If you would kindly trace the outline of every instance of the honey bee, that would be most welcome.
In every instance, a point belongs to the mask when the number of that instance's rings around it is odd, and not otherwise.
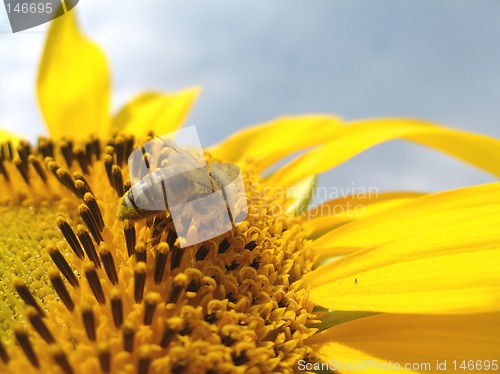
[[[129,169],[139,170],[143,163],[146,167],[144,171],[136,172],[134,184],[122,197],[119,203],[117,213],[118,219],[135,221],[165,212],[172,218],[178,235],[185,237],[191,237],[191,241],[201,242],[203,238],[212,238],[232,229],[246,218],[247,210],[244,186],[239,167],[228,163],[215,163],[206,164],[204,159],[181,148],[171,140],[157,137],[162,141],[161,148],[157,144],[150,144],[149,148],[143,146],[136,151],[136,157],[132,157],[136,164],[139,159],[141,165],[129,164]]]

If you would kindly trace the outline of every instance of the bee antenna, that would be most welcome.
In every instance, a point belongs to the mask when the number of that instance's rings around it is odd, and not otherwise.
[[[182,150],[172,141],[168,139],[164,139],[159,136],[155,134],[155,136],[176,152],[178,153],[182,153]]]
[[[196,168],[200,168],[200,164],[198,161],[191,153],[183,151],[182,149],[175,144],[172,140],[168,139],[164,139],[158,136],[158,135],[154,135],[166,144],[169,148],[173,149],[176,153],[184,155],[186,160],[196,167]]]

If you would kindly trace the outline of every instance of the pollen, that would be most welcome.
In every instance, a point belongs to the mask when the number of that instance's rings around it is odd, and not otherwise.
[[[178,236],[168,211],[134,221],[116,219],[121,199],[129,188],[127,157],[142,143],[127,135],[118,134],[110,139],[100,140],[94,137],[85,142],[76,143],[69,139],[57,141],[41,137],[35,147],[24,141],[16,147],[9,143],[0,145],[0,262],[0,373],[147,373],[238,373],[293,372],[298,360],[309,357],[312,352],[304,341],[316,331],[309,326],[316,321],[300,279],[313,268],[314,261],[311,245],[297,218],[286,213],[286,200],[272,193],[251,170],[243,170],[249,212],[246,220],[224,234],[193,246],[183,247],[184,238]]]

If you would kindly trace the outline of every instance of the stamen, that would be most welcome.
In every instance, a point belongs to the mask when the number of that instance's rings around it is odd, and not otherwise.
[[[25,183],[29,185],[29,178],[27,165],[19,158],[15,158],[14,161],[14,163],[22,177],[25,182]]]
[[[172,253],[170,263],[170,269],[171,271],[180,266],[184,252],[184,248],[180,248],[178,240],[177,238],[176,241],[172,250]]]
[[[4,153],[6,160],[12,160],[14,157],[13,147],[11,141],[8,141],[4,143],[5,148],[6,146],[6,150]]]
[[[244,351],[239,355],[232,354],[233,362],[236,366],[240,366],[249,361],[249,359],[245,352]]]
[[[258,257],[256,257],[252,262],[250,265],[250,267],[254,268],[256,270],[259,268],[260,264],[260,258]]]
[[[23,351],[30,362],[35,368],[39,368],[39,364],[38,359],[29,340],[27,333],[23,329],[19,327],[14,327],[13,329],[16,338]]]
[[[112,314],[114,323],[116,328],[118,328],[122,325],[123,321],[123,304],[122,302],[120,290],[117,288],[113,288],[110,292],[111,306]]]
[[[112,155],[106,154],[104,156],[104,160],[105,168],[111,187],[115,188],[114,187],[114,181],[112,173],[113,159]]]
[[[14,287],[23,301],[28,305],[32,306],[33,307],[38,311],[40,315],[45,315],[45,313],[40,306],[39,306],[31,292],[29,290],[25,283],[21,278],[17,277],[15,277],[12,282]]]
[[[75,148],[74,153],[79,165],[81,169],[84,174],[89,174],[89,161],[87,156],[82,148]]]
[[[105,297],[100,280],[99,279],[94,263],[90,262],[84,262],[83,267],[87,280],[92,291],[97,301],[101,304],[105,304]]]
[[[44,158],[49,157],[54,157],[54,145],[52,141],[48,139],[39,136],[38,141],[38,149],[43,156]]]
[[[46,157],[44,160],[45,163],[47,168],[48,169],[52,172],[54,176],[58,179],[57,173],[57,169],[59,169],[59,167],[52,157]]]
[[[123,182],[123,177],[121,169],[118,165],[112,165],[111,174],[112,172],[113,185],[119,197],[123,196],[125,192]]]
[[[101,144],[98,137],[92,136],[90,137],[93,138],[93,144],[92,142],[94,154],[96,157],[96,159],[100,159],[101,155]]]
[[[176,275],[170,289],[169,295],[167,299],[167,304],[172,304],[177,302],[183,290],[186,286],[188,282],[188,280],[187,276],[183,273],[178,273],[180,274]]]
[[[94,341],[96,340],[95,317],[91,306],[87,304],[83,304],[81,308],[82,310],[82,318],[86,333],[89,340]]]
[[[0,357],[5,364],[7,364],[9,362],[10,358],[2,342],[0,340]]]
[[[26,140],[21,140],[20,143],[17,148],[17,152],[19,157],[26,166],[28,163],[28,158],[31,153],[29,141],[28,143]]]
[[[133,255],[135,252],[136,238],[136,234],[135,227],[134,223],[128,220],[124,220],[124,232],[125,236],[128,255],[129,257]]]
[[[76,277],[65,258],[55,246],[51,245],[47,248],[48,252],[53,261],[68,281],[73,287],[79,287],[78,281]]]
[[[178,238],[177,233],[175,229],[173,229],[168,232],[166,242],[169,244],[170,248],[174,247],[175,243]]]
[[[47,343],[54,343],[55,341],[51,333],[43,321],[41,316],[38,312],[36,308],[29,306],[26,310],[25,314],[29,320],[33,327]]]
[[[158,216],[154,218],[153,223],[153,232],[151,235],[152,239],[151,240],[151,246],[153,247],[157,245],[160,241],[161,239],[161,235],[165,230],[165,229],[168,224],[169,220],[163,217]]]
[[[237,341],[229,335],[226,336],[223,336],[221,339],[221,343],[226,346],[229,347]]]
[[[191,326],[187,323],[186,323],[183,328],[179,331],[179,335],[184,336],[191,334],[193,330]]]
[[[215,323],[213,322],[217,321],[217,317],[215,313],[210,313],[206,315],[205,314],[204,320],[209,323]]]
[[[181,374],[186,371],[185,370],[187,365],[187,362],[184,360],[180,360],[182,361],[175,362],[172,368],[172,373],[175,374]]]
[[[55,345],[51,347],[52,356],[57,365],[59,365],[65,374],[73,374],[74,372],[68,360],[67,356],[64,352],[59,346]]]
[[[98,269],[101,267],[100,261],[89,233],[87,231],[82,225],[77,225],[77,235],[88,257],[94,264]]]
[[[124,190],[126,191],[130,190],[131,186],[131,182],[129,178],[127,178],[124,182]]]
[[[144,307],[144,311],[143,324],[146,325],[150,325],[152,322],[155,310],[157,306],[161,301],[161,297],[159,293],[155,292],[150,292],[145,296]]]
[[[132,352],[133,351],[134,341],[135,331],[131,322],[126,321],[123,326],[122,333],[123,331],[123,349],[128,352]]]
[[[93,138],[85,144],[85,153],[87,157],[88,164],[92,164],[93,160],[93,156],[95,156],[97,160],[98,159],[100,158],[100,144],[98,139],[97,138]],[[96,151],[96,144],[99,148],[99,155]]]
[[[183,322],[182,318],[178,317],[172,317],[167,320],[165,327],[165,329],[159,344],[162,348],[166,348],[172,341],[174,337],[175,337],[182,327],[183,326]]]
[[[94,218],[90,212],[89,208],[84,204],[80,204],[78,207],[78,211],[83,220],[97,244],[104,240],[103,239],[100,231],[99,230],[97,223]]]
[[[231,271],[235,270],[240,264],[238,262],[234,261],[232,261],[230,265],[227,265],[225,266],[226,270]]]
[[[114,261],[111,253],[108,246],[105,242],[101,242],[99,247],[99,251],[102,262],[104,266],[105,271],[111,283],[114,285],[118,284],[118,278]]]
[[[110,347],[108,343],[101,342],[103,343],[99,343],[97,348],[98,350],[98,354],[101,370],[106,373],[109,373],[111,370],[111,356]]]
[[[225,253],[230,246],[230,243],[227,238],[223,238],[225,239],[219,244],[218,252],[219,254],[224,253]]]
[[[198,261],[200,261],[204,260],[206,256],[207,256],[211,249],[207,242],[198,249],[195,255],[195,259]]]
[[[87,190],[84,182],[80,180],[75,180],[75,188],[77,191],[79,197],[82,198],[84,197],[85,193],[86,193],[90,192]]]
[[[112,156],[112,158],[115,154],[114,145],[114,139],[112,138],[113,139],[108,140],[107,144],[104,149],[105,155],[107,154]]]
[[[74,303],[66,287],[65,286],[63,281],[59,274],[59,272],[53,269],[49,271],[49,277],[51,281],[53,287],[56,292],[63,303],[71,313],[74,309]]]
[[[251,251],[256,248],[257,244],[257,242],[255,241],[251,241],[247,243],[244,248],[250,251]]]
[[[42,179],[43,183],[47,183],[47,176],[40,160],[35,156],[34,155],[30,155],[28,159],[29,161],[33,166],[36,172],[40,177]]]
[[[0,158],[0,172],[4,177],[7,182],[10,182],[9,174],[8,174],[7,170],[4,165],[3,162],[3,158]]]
[[[58,168],[55,173],[57,178],[62,185],[63,185],[71,191],[78,197],[78,193],[74,185],[74,181],[72,177],[67,170],[66,170],[62,168]]]
[[[114,148],[114,152],[116,156],[116,164],[120,166],[124,164],[125,160],[125,147],[124,140],[123,136],[118,135],[115,139]]]
[[[139,262],[135,265],[134,270],[134,294],[135,302],[139,304],[142,300],[144,291],[146,276],[146,263],[144,262]]]
[[[84,257],[84,253],[82,248],[76,237],[76,236],[71,227],[63,217],[59,216],[56,221],[59,228],[63,234],[63,235],[75,254],[81,259],[85,258]]]
[[[95,198],[91,193],[87,192],[84,196],[84,201],[87,206],[89,209],[94,219],[97,224],[99,231],[102,231],[105,225],[103,219],[101,211],[97,202]]]
[[[168,244],[166,243],[160,243],[157,248],[155,262],[154,280],[156,284],[160,284],[162,279],[166,264],[168,253],[170,249]]]
[[[146,263],[146,247],[144,243],[140,242],[136,244],[135,252],[136,262],[142,262]]]
[[[131,154],[133,150],[134,144],[134,136],[132,135],[130,135],[125,138],[125,153],[124,158],[125,156],[124,162],[126,162]]]
[[[195,297],[197,292],[200,288],[202,283],[201,284],[203,274],[202,273],[199,269],[193,268],[190,268],[186,269],[185,274],[189,277],[190,281],[186,289],[186,293],[187,297]]]
[[[12,160],[12,156],[9,151],[8,146],[8,140],[7,142],[1,143],[0,144],[0,148],[2,152],[2,158],[8,161]]]
[[[142,345],[140,349],[138,354],[139,358],[138,365],[138,374],[147,374],[151,363],[153,359],[153,352],[150,346],[148,345]]]
[[[74,172],[73,175],[73,177],[75,181],[75,185],[76,187],[76,182],[79,181],[83,182],[85,187],[85,192],[81,194],[82,198],[84,196],[86,192],[90,192],[91,194],[95,196],[89,184],[85,178],[84,175],[79,172]]]
[[[59,147],[64,158],[67,166],[69,168],[71,168],[73,159],[72,143],[68,141],[63,140],[59,142]]]

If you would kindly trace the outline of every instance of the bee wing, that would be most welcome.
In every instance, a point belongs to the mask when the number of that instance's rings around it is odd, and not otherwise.
[[[161,170],[165,172],[163,180],[165,188],[169,206],[172,207],[199,199],[213,192],[209,175],[206,168],[202,167],[178,173],[174,168],[166,168]]]
[[[170,165],[181,165],[185,171],[205,166],[204,159],[202,163],[192,154],[184,150],[177,145],[171,140],[158,137],[164,144],[167,147],[175,152],[174,154],[167,155],[166,159],[167,159]]]
[[[217,190],[230,184],[239,177],[240,173],[239,167],[233,164],[225,163],[213,163],[209,165],[210,169],[210,174],[218,181],[217,186]]]
[[[217,188],[221,190],[225,203],[232,215],[231,219],[235,225],[243,221],[248,216],[248,208],[246,200],[246,194],[245,185],[239,168],[237,165],[226,163],[214,163],[210,165],[211,170],[210,174]]]

